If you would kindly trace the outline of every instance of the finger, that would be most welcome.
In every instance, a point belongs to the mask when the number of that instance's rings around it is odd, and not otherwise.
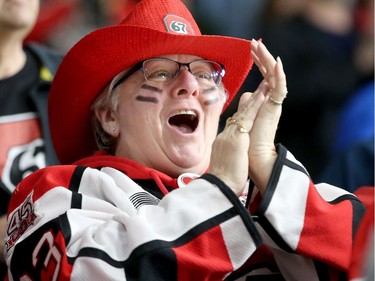
[[[287,86],[286,75],[283,68],[283,64],[281,58],[279,57],[277,57],[277,63],[275,66],[275,73],[276,83],[275,88],[277,91],[281,96],[279,97],[285,98],[287,93]]]
[[[269,86],[267,81],[264,78],[254,93],[258,93],[257,94],[261,93],[265,95],[269,90]]]
[[[265,91],[266,98],[262,107],[259,112],[257,118],[257,123],[254,128],[255,131],[263,131],[257,135],[258,139],[270,144],[273,142],[274,134],[276,131],[278,122],[281,114],[283,101],[286,95],[286,77],[284,72],[282,63],[280,58],[277,58],[276,63],[274,67],[275,83],[275,87],[272,89],[269,88],[268,82],[265,82],[262,91]],[[263,132],[265,131],[269,132],[266,134]]]
[[[252,128],[254,121],[259,110],[263,102],[259,100],[258,95],[250,92],[245,92],[241,97],[239,102],[238,111],[234,113],[232,117],[229,117],[226,121],[226,125],[223,131],[227,134],[231,135],[235,135],[239,133],[249,133]]]
[[[251,52],[254,63],[256,64],[261,73],[263,77],[266,77],[267,73],[267,70],[265,66],[263,66],[259,58],[255,53],[255,52],[251,51],[253,52]]]
[[[259,46],[259,42],[253,39],[252,41],[251,48],[251,54],[254,62],[257,66],[261,73],[263,77],[265,77],[267,73],[267,69],[262,64],[262,63],[257,54]]]
[[[256,56],[257,54],[259,58],[261,63],[264,65],[267,71],[267,73],[272,72],[273,72],[276,61],[274,57],[272,55],[268,50],[266,46],[261,42],[258,42],[259,45],[257,49]]]
[[[264,78],[268,81],[270,88],[274,88],[275,86],[275,76],[274,69],[276,62],[274,58],[263,43],[261,42],[256,42],[257,46],[255,47],[253,51],[256,58],[254,61],[257,65],[261,72]]]
[[[256,92],[257,93],[246,93],[241,96],[239,103],[239,108],[237,112],[232,116],[237,120],[243,125],[244,125],[247,131],[251,131],[255,120],[259,112],[259,111],[263,104],[265,99],[265,94],[268,88],[267,83],[261,83]]]
[[[255,94],[256,96],[256,90],[254,93],[248,92],[243,93],[239,101],[238,107],[238,111],[244,111],[246,106],[250,101],[250,99],[254,99]]]
[[[244,110],[244,106],[247,104],[249,99],[255,99],[257,95],[261,94],[265,95],[266,92],[267,94],[268,88],[268,83],[264,80],[262,80],[258,87],[253,93],[249,92],[246,92],[242,94],[242,98],[239,102],[238,111]]]
[[[286,97],[287,93],[286,75],[283,69],[283,65],[281,60],[278,56],[277,61],[277,62],[275,66],[275,72],[274,70],[275,76],[275,86],[267,95],[269,96],[269,100],[275,105],[281,105],[281,104]]]

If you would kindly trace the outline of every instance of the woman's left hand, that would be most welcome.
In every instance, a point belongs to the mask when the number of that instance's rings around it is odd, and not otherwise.
[[[273,167],[277,157],[274,141],[282,109],[282,104],[287,95],[286,78],[280,58],[274,59],[263,43],[259,41],[252,40],[252,56],[264,79],[257,90],[266,96],[258,113],[250,132],[249,163],[249,175],[262,193],[264,192],[270,178]],[[239,107],[243,106],[240,102]]]
[[[248,92],[243,94],[240,99],[238,110],[227,121],[226,127],[217,137],[213,144],[213,148],[211,156],[211,173],[217,176],[225,182],[236,194],[240,194],[244,186],[248,176],[254,181],[260,191],[264,193],[277,157],[274,141],[278,123],[281,113],[281,104],[286,95],[286,79],[280,59],[276,61],[263,44],[253,40],[252,45],[252,56],[256,65],[258,66],[264,78],[254,93]]]
[[[264,78],[254,93],[250,94],[246,93],[241,96],[237,112],[233,115],[232,120],[237,120],[239,124],[243,125],[248,129],[250,138],[248,154],[248,172],[250,177],[259,189],[261,193],[264,193],[272,172],[277,156],[274,142],[277,128],[281,114],[282,103],[286,96],[287,91],[286,84],[286,79],[282,64],[280,59],[275,60],[263,43],[253,40],[251,45],[253,58]],[[262,102],[260,108],[255,109],[251,101],[255,97]],[[256,118],[248,118],[256,111]]]

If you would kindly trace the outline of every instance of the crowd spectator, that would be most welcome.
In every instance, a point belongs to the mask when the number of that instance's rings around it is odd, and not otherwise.
[[[25,44],[25,39],[31,31],[37,20],[40,2],[39,0],[32,0],[28,1],[0,1],[0,8],[0,136],[0,238],[0,279],[2,280],[6,272],[3,253],[4,245],[3,237],[6,231],[6,215],[11,195],[19,181],[33,172],[45,166],[58,163],[50,138],[47,114],[47,100],[52,78],[62,58],[60,54],[45,46],[31,42]]]

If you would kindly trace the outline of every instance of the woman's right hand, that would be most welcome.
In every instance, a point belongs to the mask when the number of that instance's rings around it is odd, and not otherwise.
[[[239,196],[243,191],[248,179],[249,167],[249,159],[248,154],[250,142],[250,132],[259,111],[265,99],[265,85],[262,83],[254,93],[248,92],[244,93],[240,99],[238,111],[231,117],[227,120],[227,124],[223,131],[219,134],[213,144],[211,156],[210,169],[210,173],[218,177]]]

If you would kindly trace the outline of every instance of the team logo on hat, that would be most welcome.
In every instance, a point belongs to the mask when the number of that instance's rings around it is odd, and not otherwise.
[[[194,35],[194,32],[189,22],[185,19],[181,17],[175,15],[169,14],[164,18],[164,22],[169,33],[173,33],[182,35],[186,35],[191,34],[189,35]]]

